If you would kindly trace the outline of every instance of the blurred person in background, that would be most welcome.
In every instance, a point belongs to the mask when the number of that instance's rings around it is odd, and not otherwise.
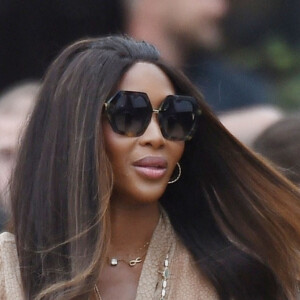
[[[4,214],[8,214],[10,206],[8,199],[9,198],[8,189],[8,184],[10,176],[15,164],[16,156],[19,145],[20,137],[26,124],[28,118],[31,112],[32,111],[39,85],[35,82],[25,83],[16,86],[6,92],[0,96],[0,201],[0,209],[2,212],[2,220],[4,220]],[[0,227],[4,223],[0,221]]]
[[[270,161],[288,178],[300,187],[300,112],[286,117],[282,119],[270,126],[257,137],[253,144],[253,149],[265,157]]]
[[[190,54],[196,50],[202,49],[210,51],[216,49],[221,45],[223,38],[221,28],[221,22],[227,11],[227,0],[213,0],[209,1],[201,0],[200,1],[190,0],[185,1],[181,0],[168,0],[162,1],[154,0],[124,0],[127,5],[125,24],[125,30],[128,34],[140,39],[152,40],[154,45],[158,46],[160,53],[170,64],[180,67],[184,66]]]
[[[22,78],[40,78],[49,63],[63,46],[78,38],[120,32],[126,33],[138,39],[146,40],[156,45],[166,60],[178,67],[184,68],[192,81],[200,88],[211,107],[217,112],[228,111],[236,108],[247,107],[267,102],[273,98],[268,87],[261,78],[244,70],[234,66],[219,53],[223,43],[222,23],[229,9],[229,0],[114,0],[90,0],[82,2],[78,0],[52,1],[41,1],[27,0],[26,2],[8,1],[0,4],[0,43],[5,46],[0,49],[0,69],[6,73],[5,77],[0,80],[0,88]]]

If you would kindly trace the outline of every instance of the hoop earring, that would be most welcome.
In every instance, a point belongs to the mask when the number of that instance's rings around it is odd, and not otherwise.
[[[182,173],[180,164],[177,162],[177,164],[176,164],[178,168],[178,172],[177,177],[172,180],[168,181],[168,184],[172,184],[178,181],[181,176],[181,172]]]

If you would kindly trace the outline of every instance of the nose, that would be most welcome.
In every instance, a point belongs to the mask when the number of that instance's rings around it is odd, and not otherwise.
[[[156,149],[158,149],[164,147],[166,141],[162,134],[158,121],[156,113],[153,113],[151,119],[151,120],[146,130],[143,134],[143,135],[139,137],[139,143],[143,146],[150,146]]]

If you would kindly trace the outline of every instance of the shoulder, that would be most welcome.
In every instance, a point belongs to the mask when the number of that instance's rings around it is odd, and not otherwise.
[[[0,262],[3,257],[9,258],[7,257],[16,258],[17,258],[17,251],[16,246],[15,237],[12,233],[6,232],[4,232],[0,234]]]
[[[15,236],[13,234],[6,232],[0,233],[0,299],[22,299],[22,294],[20,272],[17,252],[15,240]]]
[[[18,261],[17,249],[16,246],[15,237],[12,233],[6,232],[4,232],[0,234],[0,265],[3,264],[11,263],[16,264]]]
[[[0,235],[0,246],[5,245],[3,244],[9,243],[9,244],[11,243],[15,245],[15,237],[12,233],[6,232],[2,232]]]
[[[4,232],[0,234],[0,264],[2,259],[4,258],[8,259],[10,258],[14,260],[15,259],[17,259],[17,252],[15,240],[15,236],[12,234],[8,232]]]

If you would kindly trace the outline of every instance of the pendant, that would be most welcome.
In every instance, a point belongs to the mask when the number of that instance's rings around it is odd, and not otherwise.
[[[117,266],[118,264],[118,259],[116,258],[111,258],[110,262],[111,266]]]
[[[138,263],[141,263],[142,261],[143,260],[139,257],[136,257],[138,258],[129,261],[129,266],[133,267],[134,266]]]

